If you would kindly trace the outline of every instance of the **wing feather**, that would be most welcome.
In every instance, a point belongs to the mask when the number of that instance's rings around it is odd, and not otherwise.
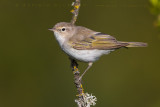
[[[97,32],[99,33],[95,32],[97,33],[93,34],[92,35],[85,38],[81,40],[75,41],[69,41],[70,46],[71,46],[76,49],[79,50],[89,50],[93,49],[106,50],[110,50],[118,48],[127,46],[129,44],[127,43],[123,43],[118,41],[113,37],[109,35],[101,33]]]

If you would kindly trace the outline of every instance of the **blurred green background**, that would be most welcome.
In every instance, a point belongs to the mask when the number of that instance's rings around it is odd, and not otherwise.
[[[48,28],[50,28],[57,23],[63,21],[71,21],[72,14],[68,11],[72,10],[71,4],[73,0],[0,0],[0,77],[0,107],[76,107],[74,100],[76,97],[76,90],[73,81],[73,75],[70,67],[70,63],[68,58],[60,49],[54,37],[52,32],[48,31]],[[102,57],[99,61],[95,62],[93,66],[84,77],[83,81],[85,92],[93,93],[98,99],[96,107],[160,107],[160,35],[159,28],[155,27],[153,23],[156,19],[156,16],[152,15],[150,11],[151,6],[149,0],[81,0],[82,5],[80,9],[80,13],[76,24],[87,27],[91,29],[112,35],[122,41],[129,41],[146,42],[150,45],[146,48],[138,48],[120,49],[108,55]],[[87,64],[80,62],[80,70],[82,73],[87,66]]]

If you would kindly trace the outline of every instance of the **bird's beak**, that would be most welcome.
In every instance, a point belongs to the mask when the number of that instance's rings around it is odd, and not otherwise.
[[[54,31],[55,31],[55,28],[51,28],[47,30]]]

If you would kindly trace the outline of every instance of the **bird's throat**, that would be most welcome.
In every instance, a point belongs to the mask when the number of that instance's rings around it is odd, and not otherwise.
[[[64,43],[66,40],[63,36],[56,32],[54,32],[55,37],[61,47],[62,47]]]

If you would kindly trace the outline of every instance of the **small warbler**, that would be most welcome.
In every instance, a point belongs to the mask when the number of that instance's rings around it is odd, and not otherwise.
[[[55,37],[59,44],[62,50],[71,58],[80,61],[89,63],[87,68],[81,76],[80,78],[81,80],[83,76],[92,65],[93,63],[94,62],[100,58],[100,56],[105,55],[103,54],[108,54],[112,51],[113,51],[122,47],[146,47],[147,45],[147,43],[137,42],[129,42],[117,41],[114,37],[100,32],[94,31],[85,27],[73,25],[73,24],[65,22],[59,22],[61,23],[57,23],[53,28],[49,29],[49,30],[54,32]]]

